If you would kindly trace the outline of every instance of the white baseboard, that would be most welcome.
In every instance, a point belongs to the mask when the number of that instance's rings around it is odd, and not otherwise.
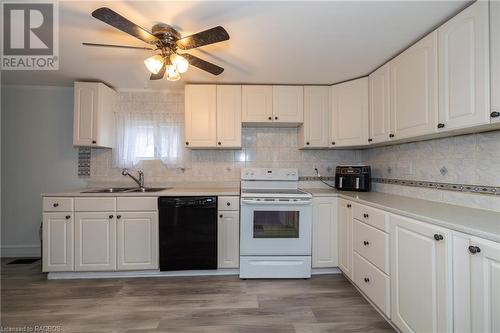
[[[333,268],[312,268],[312,270],[311,274],[314,275],[333,274],[340,274],[342,273],[340,269],[336,267],[331,267]]]
[[[13,258],[20,257],[18,258],[27,257],[37,257],[37,258],[41,256],[41,250],[39,245],[2,245],[0,249],[0,257],[5,258]]]

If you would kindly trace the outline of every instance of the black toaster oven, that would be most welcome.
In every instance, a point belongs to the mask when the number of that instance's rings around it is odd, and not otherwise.
[[[371,170],[370,166],[366,165],[340,165],[336,167],[335,180],[335,188],[341,190],[356,191],[365,192],[370,191],[371,185]]]

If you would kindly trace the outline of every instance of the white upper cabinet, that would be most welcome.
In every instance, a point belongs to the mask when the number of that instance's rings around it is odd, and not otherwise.
[[[500,122],[500,1],[489,1],[490,11],[490,52],[491,80],[491,112],[490,114],[492,122]]]
[[[218,85],[217,90],[217,147],[241,147],[241,116],[242,98],[241,85]]]
[[[259,123],[272,122],[273,118],[273,86],[245,85],[242,88],[242,123]]]
[[[185,143],[187,147],[199,148],[216,147],[217,133],[216,113],[217,107],[217,87],[214,85],[186,85],[185,90]]]
[[[114,147],[114,113],[116,102],[116,92],[102,83],[96,82],[74,82],[74,111],[73,146],[87,146],[109,148]]]
[[[273,122],[278,123],[302,123],[304,118],[304,113],[303,109],[304,105],[304,90],[303,86],[273,86]]]
[[[391,100],[390,104],[392,131],[390,134],[395,139],[400,139],[414,137],[433,133],[437,132],[438,109],[437,88],[438,77],[437,72],[437,32],[435,31],[430,34],[406,50],[390,62],[391,90]]]
[[[332,147],[368,145],[368,120],[369,116],[368,107],[368,77],[362,78],[342,83],[332,86],[331,95],[332,112],[331,121],[331,138],[330,143]]]
[[[338,267],[338,261],[337,212],[337,199],[330,197],[320,197],[316,198],[313,198],[313,204],[312,251],[312,268],[331,267]]]
[[[487,1],[477,1],[441,26],[438,30],[439,52],[439,126],[440,130],[450,130],[471,127],[490,123],[489,57],[489,14]]]
[[[454,332],[500,332],[500,244],[498,243],[462,234],[456,234],[453,239],[453,259],[454,307]]]
[[[451,243],[450,232],[445,229],[398,216],[392,215],[390,219],[391,229],[390,233],[391,243],[391,319],[402,332],[451,332],[451,305],[449,301],[451,297],[451,287],[449,283],[451,276],[451,261],[449,247]]]
[[[326,148],[329,144],[329,124],[330,112],[329,101],[330,87],[326,86],[306,86],[304,89],[304,123],[299,129],[298,143],[300,148]]]
[[[388,63],[369,75],[369,102],[370,124],[369,139],[371,143],[376,143],[388,141],[390,140],[390,93],[390,64]]]

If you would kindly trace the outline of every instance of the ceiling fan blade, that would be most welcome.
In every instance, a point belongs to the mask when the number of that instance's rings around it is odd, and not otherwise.
[[[150,79],[151,80],[157,80],[162,79],[166,71],[166,65],[164,64],[163,66],[157,74],[151,74]]]
[[[127,19],[114,11],[106,7],[102,7],[97,9],[92,12],[92,16],[116,28],[141,40],[147,43],[153,43],[157,38],[153,35],[147,31]]]
[[[150,50],[155,50],[154,48],[144,47],[129,46],[119,45],[109,44],[93,43],[83,42],[82,44],[86,46],[106,47],[121,48],[133,49]]]
[[[181,56],[185,58],[191,65],[208,72],[214,75],[220,75],[224,70],[225,69],[216,65],[201,59],[195,56],[188,54],[181,54]]]
[[[225,29],[221,25],[183,38],[177,41],[177,46],[181,49],[186,50],[227,40],[229,40],[229,35]]]

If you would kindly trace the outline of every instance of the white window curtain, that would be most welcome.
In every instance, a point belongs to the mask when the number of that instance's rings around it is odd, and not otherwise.
[[[143,99],[141,103],[135,103],[128,98],[123,98],[115,113],[116,129],[116,148],[113,155],[114,167],[125,168],[134,168],[141,160],[161,160],[168,168],[186,168],[188,154],[183,144],[184,130],[184,121],[183,114],[177,103],[155,103],[153,99]]]

